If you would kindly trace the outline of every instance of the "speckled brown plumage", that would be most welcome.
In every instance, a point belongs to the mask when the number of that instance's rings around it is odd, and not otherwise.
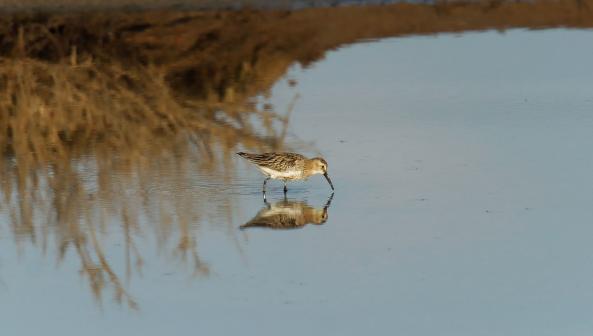
[[[304,172],[305,163],[308,159],[302,155],[294,153],[274,153],[252,154],[240,152],[239,155],[261,168],[268,168],[275,171],[282,172],[292,170]],[[289,178],[293,180],[298,178]]]
[[[314,224],[318,225],[323,224],[328,220],[328,209],[331,203],[333,196],[333,192],[323,208],[316,208],[309,206],[306,202],[300,201],[290,201],[286,199],[282,201],[269,205],[266,201],[266,207],[259,211],[255,217],[239,228],[243,229],[257,227],[275,229],[296,229],[301,228],[308,224]]]
[[[246,159],[257,166],[260,171],[267,176],[263,184],[263,191],[265,192],[266,183],[270,179],[279,179],[284,181],[284,191],[287,192],[286,181],[291,180],[303,180],[315,174],[323,174],[333,190],[333,185],[327,173],[327,162],[322,158],[315,158],[309,159],[302,155],[295,153],[280,152],[276,153],[248,154],[250,153],[239,152],[238,155]]]

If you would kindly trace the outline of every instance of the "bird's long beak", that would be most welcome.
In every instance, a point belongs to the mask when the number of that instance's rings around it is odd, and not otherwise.
[[[324,212],[327,212],[328,209],[331,204],[331,202],[334,196],[334,195],[333,191],[332,193],[328,199],[323,209]]]
[[[327,172],[323,174],[326,179],[330,185],[331,189],[334,190],[334,187],[331,180],[328,175]]]

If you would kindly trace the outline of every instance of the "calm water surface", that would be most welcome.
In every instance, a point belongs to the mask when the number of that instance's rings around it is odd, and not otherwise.
[[[305,70],[296,65],[261,101],[291,111],[287,136],[289,147],[326,158],[336,191],[328,206],[331,191],[322,176],[289,185],[288,200],[283,200],[281,182],[269,183],[268,200],[273,211],[301,216],[309,224],[292,230],[239,227],[270,212],[260,195],[262,176],[239,158],[227,160],[223,169],[198,170],[205,163],[185,153],[149,165],[150,169],[111,173],[110,192],[101,196],[95,176],[99,167],[80,158],[80,186],[89,199],[65,198],[59,203],[42,201],[55,187],[39,182],[40,195],[28,213],[5,204],[0,209],[0,312],[3,334],[18,335],[58,334],[69,335],[161,335],[170,332],[213,335],[358,335],[362,334],[447,335],[590,335],[593,330],[593,234],[592,137],[593,117],[593,32],[573,30],[487,32],[392,39],[355,44],[330,53]],[[14,219],[29,216],[36,235],[21,235]],[[55,224],[63,221],[93,223],[74,229]],[[61,217],[53,221],[44,216],[59,205]]]

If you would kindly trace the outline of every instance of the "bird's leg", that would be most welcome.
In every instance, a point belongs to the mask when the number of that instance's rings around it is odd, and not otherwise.
[[[269,177],[268,177],[264,180],[263,185],[263,187],[262,192],[264,193],[264,197],[265,197],[266,185],[267,181],[271,178]]]
[[[270,208],[269,202],[268,204],[266,197],[266,193],[264,189],[263,194],[263,200],[267,207]]]
[[[287,189],[286,180],[284,180],[284,194],[286,194],[287,193]]]

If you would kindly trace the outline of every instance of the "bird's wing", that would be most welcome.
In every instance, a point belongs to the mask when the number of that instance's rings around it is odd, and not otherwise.
[[[274,153],[252,154],[241,152],[237,154],[255,164],[262,167],[266,167],[278,170],[279,167],[295,167],[298,161],[307,160],[304,156],[294,153]]]
[[[240,227],[242,229],[253,227],[259,227],[275,229],[294,229],[302,227],[303,225],[298,223],[297,219],[293,216],[289,216],[282,214],[277,214],[277,215],[266,217],[261,217],[257,216],[250,221]]]

